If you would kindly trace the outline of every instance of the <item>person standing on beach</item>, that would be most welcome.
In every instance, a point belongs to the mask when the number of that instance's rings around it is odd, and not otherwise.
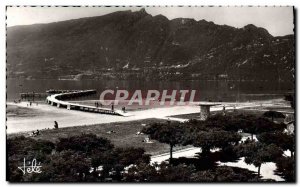
[[[54,121],[55,125],[54,123],[54,128],[57,129],[58,129],[58,122],[56,121]]]
[[[114,111],[114,104],[111,105],[111,110]]]

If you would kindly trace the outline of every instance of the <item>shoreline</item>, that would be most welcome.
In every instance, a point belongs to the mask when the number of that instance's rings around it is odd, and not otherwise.
[[[91,113],[60,108],[41,103],[36,106],[27,107],[26,102],[16,103],[7,102],[7,112],[11,106],[12,106],[26,110],[27,109],[32,112],[32,116],[26,116],[26,111],[24,116],[20,117],[8,113],[6,122],[7,128],[6,130],[7,134],[23,132],[28,132],[39,129],[39,130],[44,129],[53,128],[55,120],[59,123],[59,128],[94,125],[99,125],[107,123],[125,122],[132,121],[149,119],[153,118],[167,120],[179,121],[184,119],[177,118],[172,116],[196,113],[200,112],[199,106],[195,102],[193,105],[181,106],[175,106],[133,111],[127,113],[131,115],[125,117]],[[211,107],[211,112],[222,110],[222,106],[225,105],[227,110],[233,109],[235,107],[236,109],[251,108],[256,108],[261,106],[268,107],[274,106],[279,107],[285,107],[290,106],[288,102],[281,99],[268,99],[270,100],[247,102],[220,102],[220,106]]]

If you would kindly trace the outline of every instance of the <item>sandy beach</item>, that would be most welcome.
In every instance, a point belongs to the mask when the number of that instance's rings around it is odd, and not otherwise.
[[[8,102],[7,107],[8,112],[7,117],[7,132],[8,134],[35,130],[50,129],[54,127],[54,121],[58,121],[59,128],[66,127],[89,125],[116,122],[132,121],[137,120],[153,118],[174,120],[175,121],[184,121],[187,119],[183,119],[169,116],[201,112],[197,103],[185,106],[176,106],[150,109],[146,110],[130,111],[127,117],[110,115],[90,113],[86,112],[71,110],[67,110],[64,108],[59,108],[42,103],[36,105],[35,103],[31,106],[27,106],[27,102],[16,103]],[[233,109],[234,105],[238,109],[250,108],[255,109],[259,107],[275,106],[283,108],[288,107],[289,103],[280,98],[275,100],[270,100],[253,102],[233,103],[220,103],[222,104],[211,108],[211,111],[218,111],[222,110],[224,104],[226,106],[226,110]],[[18,109],[24,111],[22,115],[17,115],[13,112]]]

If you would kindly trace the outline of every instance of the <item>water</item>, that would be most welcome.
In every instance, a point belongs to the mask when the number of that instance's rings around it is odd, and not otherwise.
[[[15,99],[19,99],[19,93],[26,92],[44,93],[50,89],[76,90],[89,89],[96,89],[98,94],[80,99],[99,99],[99,96],[102,91],[108,89],[116,90],[120,89],[127,90],[132,93],[136,90],[140,90],[144,91],[152,89],[157,90],[196,90],[196,94],[195,101],[221,101],[226,102],[245,101],[258,100],[282,98],[286,94],[294,92],[292,83],[257,82],[244,82],[222,81],[199,81],[201,80],[193,81],[146,81],[132,80],[119,80],[121,81],[113,80],[82,80],[78,81],[70,80],[36,80],[14,79],[7,79],[7,100],[12,101]]]

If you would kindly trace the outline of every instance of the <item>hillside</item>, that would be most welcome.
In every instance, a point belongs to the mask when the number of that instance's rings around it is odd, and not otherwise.
[[[23,77],[29,79],[46,79],[50,78],[67,79],[127,79],[148,78],[164,80],[193,79],[203,79],[207,80],[218,79],[249,80],[275,80],[286,81],[293,80],[294,70],[294,36],[273,37],[266,29],[257,27],[251,24],[239,29],[224,25],[219,25],[203,20],[198,21],[191,19],[180,18],[169,20],[162,15],[152,16],[143,9],[136,12],[126,11],[116,12],[102,16],[78,19],[46,24],[40,24],[25,26],[7,27],[7,77]]]

